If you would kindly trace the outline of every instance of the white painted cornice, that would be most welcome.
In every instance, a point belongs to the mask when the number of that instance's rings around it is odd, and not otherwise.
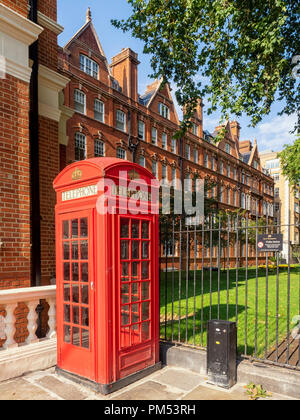
[[[22,80],[29,84],[30,82],[31,77],[31,73],[32,71],[30,67],[22,65],[8,58],[5,58],[5,73],[6,73],[20,80]]]
[[[2,58],[4,66],[4,73],[8,74],[27,83],[30,83],[31,71],[29,63],[29,46],[38,39],[39,35],[44,29],[0,3],[0,55]]]
[[[45,15],[39,11],[38,12],[38,24],[43,27],[48,29],[55,33],[56,35],[60,35],[64,30],[64,27],[60,25],[56,22]]]
[[[32,44],[36,40],[43,30],[43,28],[26,18],[0,3],[0,32],[4,33],[28,46]]]
[[[48,88],[57,92],[59,92],[67,86],[67,85],[70,81],[70,79],[56,72],[41,64],[39,66],[39,80],[40,84]]]
[[[38,81],[39,79],[39,115],[53,120],[59,123],[61,116],[61,111],[59,101],[59,94],[67,85],[71,81],[68,78],[48,68],[41,64],[39,67]]]

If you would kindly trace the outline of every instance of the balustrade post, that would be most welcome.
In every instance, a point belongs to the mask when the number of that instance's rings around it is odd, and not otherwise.
[[[36,335],[37,325],[38,313],[37,315],[36,309],[39,304],[39,300],[35,300],[31,301],[25,302],[29,310],[28,317],[28,324],[27,329],[28,327],[29,335],[27,339],[26,338],[26,343],[28,344],[39,341]]]
[[[12,348],[13,347],[17,347],[17,344],[14,337],[16,330],[15,321],[16,323],[16,318],[14,313],[17,303],[13,303],[11,304],[4,305],[4,307],[6,312],[5,323],[5,330],[6,340],[3,346],[4,349]]]
[[[47,338],[55,338],[56,336],[56,298],[50,298],[52,299],[48,299],[49,308],[48,315],[49,319],[48,323],[49,327],[49,330],[47,334]]]

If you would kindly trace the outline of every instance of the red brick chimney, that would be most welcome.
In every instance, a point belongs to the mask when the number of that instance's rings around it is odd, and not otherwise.
[[[138,102],[138,66],[140,63],[138,60],[138,55],[129,48],[125,49],[122,49],[122,51],[114,57],[112,58],[112,62],[111,66],[112,72],[113,77],[118,81],[123,91],[123,93],[129,97],[136,102]]]
[[[240,136],[240,131],[241,129],[240,124],[236,121],[232,121],[231,123],[230,121],[230,126],[233,137],[237,142],[239,142]]]

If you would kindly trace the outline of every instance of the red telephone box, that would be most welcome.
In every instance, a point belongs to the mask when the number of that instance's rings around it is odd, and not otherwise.
[[[157,204],[153,200],[153,193],[157,194],[157,185],[150,190],[154,177],[148,170],[136,164],[113,158],[96,158],[71,164],[60,173],[54,182],[54,187],[57,193],[56,219],[57,299],[58,372],[76,380],[85,381],[99,391],[105,394],[112,392],[159,368],[159,257]],[[139,211],[131,211],[130,204],[134,198]],[[106,212],[101,205],[105,202]]]

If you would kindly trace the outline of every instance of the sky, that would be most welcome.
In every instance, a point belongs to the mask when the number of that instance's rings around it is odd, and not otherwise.
[[[126,0],[76,0],[58,0],[58,23],[64,27],[64,31],[59,37],[58,41],[60,46],[64,46],[80,28],[84,25],[85,21],[87,8],[91,7],[93,22],[109,64],[112,57],[120,52],[122,48],[129,47],[138,54],[140,63],[139,67],[139,93],[142,94],[146,91],[146,86],[152,82],[148,75],[151,74],[150,56],[143,54],[143,43],[132,37],[130,33],[124,33],[120,30],[113,27],[111,23],[111,19],[125,19],[130,15],[131,9]],[[250,120],[247,116],[239,117],[238,120],[241,126],[241,140],[252,140],[257,139],[259,151],[269,150],[280,151],[285,144],[291,144],[294,140],[296,136],[290,134],[296,121],[296,116],[277,116],[281,106],[278,102],[273,104],[270,114],[264,118],[255,128],[249,127]],[[220,121],[220,113],[217,112],[211,115],[207,116],[204,108],[204,130],[213,131]],[[180,118],[181,112],[178,106],[178,113]],[[230,119],[235,119],[234,116]]]

